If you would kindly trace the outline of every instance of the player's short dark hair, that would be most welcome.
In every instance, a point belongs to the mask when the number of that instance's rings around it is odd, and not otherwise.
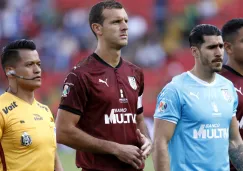
[[[95,36],[96,36],[95,32],[93,31],[91,26],[93,23],[97,23],[101,25],[102,25],[105,18],[104,19],[103,13],[102,15],[104,9],[122,9],[123,7],[121,3],[117,2],[114,0],[107,0],[100,2],[93,6],[90,11],[89,16],[89,21],[90,27]]]
[[[223,25],[222,30],[222,34],[223,40],[229,42],[233,42],[236,35],[237,35],[239,28],[240,30],[243,26],[243,18],[237,18],[230,20]]]
[[[2,68],[5,70],[5,67],[8,66],[15,66],[20,60],[19,51],[17,50],[23,49],[36,50],[36,46],[34,42],[32,40],[20,39],[22,40],[18,40],[11,42],[4,47],[2,48],[1,61]]]
[[[205,42],[204,37],[205,36],[221,36],[221,32],[216,26],[208,24],[202,24],[195,26],[191,31],[189,37],[189,39],[190,47],[194,46],[198,47],[202,47],[200,46]]]

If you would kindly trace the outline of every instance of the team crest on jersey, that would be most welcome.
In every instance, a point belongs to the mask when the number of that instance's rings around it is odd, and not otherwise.
[[[232,101],[232,97],[229,92],[228,89],[221,89],[222,94],[224,98],[227,102],[231,102]]]
[[[165,110],[167,107],[167,103],[165,101],[161,101],[159,105],[159,111],[161,112],[165,111]]]
[[[135,78],[136,77],[128,76],[128,80],[130,84],[130,85],[135,91],[137,88],[137,86]]]
[[[30,146],[32,144],[32,140],[30,136],[27,132],[24,132],[21,136],[21,144],[24,146]]]
[[[65,85],[62,93],[62,97],[67,97],[68,93],[69,95],[70,90],[70,86],[69,85]]]

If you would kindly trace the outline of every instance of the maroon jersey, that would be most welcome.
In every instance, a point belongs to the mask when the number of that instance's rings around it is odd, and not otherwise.
[[[238,106],[236,116],[239,123],[239,128],[242,139],[243,137],[243,103],[243,89],[242,91],[243,85],[243,75],[242,75],[230,67],[224,64],[223,69],[221,72],[221,76],[222,75],[231,81],[234,85],[236,92],[237,90],[238,98]],[[231,163],[231,167],[230,170],[232,171],[236,171],[236,170]]]
[[[103,139],[123,144],[128,144],[140,147],[136,132],[136,115],[143,113],[142,102],[142,96],[144,88],[144,77],[141,69],[134,65],[126,61],[121,58],[118,65],[115,69],[101,59],[98,55],[94,53],[74,67],[65,80],[61,103],[59,108],[81,116],[79,121],[77,127],[96,138]],[[96,170],[117,171],[126,169],[127,170],[135,170],[132,166],[121,161],[113,155],[105,154],[98,154],[87,152],[77,151],[76,158],[76,162],[77,166],[85,169]]]

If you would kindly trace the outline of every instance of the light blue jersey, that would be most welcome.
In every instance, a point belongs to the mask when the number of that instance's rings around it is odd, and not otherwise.
[[[238,103],[238,98],[233,85],[230,81],[216,73],[215,81],[210,84],[201,80],[193,75],[189,72],[186,72],[173,78],[171,82],[167,84],[158,96],[154,118],[165,120],[177,124],[172,138],[169,143],[170,166],[172,171],[229,171],[229,158],[228,154],[229,138],[229,129],[232,118],[235,115]]]

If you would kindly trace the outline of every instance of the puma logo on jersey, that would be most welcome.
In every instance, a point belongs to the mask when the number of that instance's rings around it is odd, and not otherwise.
[[[107,87],[109,87],[107,83],[108,78],[107,80],[106,78],[106,81],[105,81],[101,79],[99,79],[99,82],[102,83],[106,84]]]
[[[13,110],[15,108],[19,106],[15,103],[17,102],[13,102],[8,106],[7,106],[1,110],[6,114],[8,114],[8,112]]]
[[[192,93],[191,91],[190,94],[191,96],[195,96],[199,101],[199,93],[197,91],[197,94]]]
[[[241,86],[238,90],[235,86],[235,90],[242,95],[243,95],[242,91],[241,90]]]

